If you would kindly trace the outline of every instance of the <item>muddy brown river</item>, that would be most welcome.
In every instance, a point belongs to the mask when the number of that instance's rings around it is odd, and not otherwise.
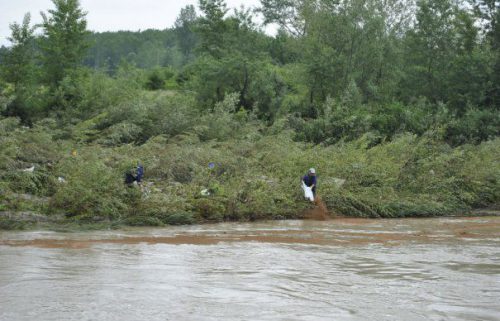
[[[46,231],[0,232],[0,320],[313,320],[500,320],[500,217],[384,220],[338,219],[324,221],[280,221],[253,223],[232,223],[200,226],[132,229],[93,232],[63,233]]]

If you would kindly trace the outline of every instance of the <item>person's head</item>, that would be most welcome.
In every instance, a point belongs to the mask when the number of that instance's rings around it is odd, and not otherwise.
[[[308,171],[308,175],[311,176],[315,176],[316,174],[316,172],[314,168],[310,168]]]

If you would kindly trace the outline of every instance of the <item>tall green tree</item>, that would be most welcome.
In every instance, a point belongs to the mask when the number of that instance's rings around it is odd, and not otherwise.
[[[37,76],[35,62],[36,56],[34,31],[36,27],[30,26],[30,22],[31,18],[28,12],[24,17],[22,24],[14,23],[10,25],[11,35],[8,39],[11,43],[10,49],[6,52],[1,65],[1,73],[4,80],[14,86],[14,98],[7,107],[5,113],[10,116],[20,117],[24,123],[28,123],[34,112],[34,107],[32,101],[33,94],[36,90],[34,87]]]
[[[498,13],[500,6],[500,1],[496,0],[469,0],[473,6],[476,17],[480,20],[480,24],[484,31],[487,36],[494,42],[494,34],[496,29],[499,22],[499,18]]]
[[[222,57],[225,47],[224,40],[224,36],[227,32],[228,26],[224,18],[228,11],[227,6],[224,0],[199,0],[199,6],[204,16],[200,18],[197,30],[200,37],[200,45],[199,47],[201,52],[207,53],[216,58]]]
[[[495,1],[495,8],[494,22],[491,35],[492,41],[492,46],[494,53],[495,60],[493,70],[492,84],[493,84],[490,94],[492,98],[491,99],[491,105],[498,110],[500,110],[500,1]]]
[[[465,113],[467,108],[471,106],[480,107],[484,106],[487,102],[488,90],[491,74],[490,57],[490,51],[487,46],[481,46],[480,41],[479,32],[474,15],[471,11],[464,8],[458,8],[455,14],[454,23],[454,41],[455,53],[454,57],[451,61],[450,70],[446,72],[447,78],[447,91],[445,94],[448,105],[461,114]]]
[[[491,47],[492,70],[490,80],[491,85],[488,92],[487,104],[495,108],[500,109],[500,1],[496,0],[470,0],[474,6],[475,13],[483,29],[487,43]]]
[[[177,37],[177,42],[180,50],[183,55],[184,59],[184,63],[188,61],[192,60],[194,51],[198,40],[195,32],[195,28],[198,17],[197,16],[195,8],[193,5],[189,5],[183,8],[182,8],[180,13],[175,22],[175,30]]]
[[[447,74],[450,70],[451,64],[456,55],[454,21],[455,19],[456,7],[451,0],[420,0],[418,3],[418,9],[416,15],[416,23],[415,28],[408,33],[407,42],[407,46],[405,54],[406,59],[406,79],[403,86],[406,97],[414,97],[423,96],[434,102],[439,101],[446,101],[447,83]]]
[[[41,43],[41,47],[43,54],[46,71],[46,79],[49,85],[56,86],[72,70],[80,66],[84,58],[89,47],[88,39],[89,33],[87,29],[86,13],[81,9],[79,0],[52,0],[55,9],[48,10],[48,14],[41,12],[43,20],[42,26],[44,34]]]
[[[224,0],[200,0],[199,4],[203,15],[198,21],[196,31],[199,42],[197,50],[197,59],[183,70],[189,77],[188,86],[197,92],[200,103],[206,108],[211,109],[216,102],[223,100],[226,95],[235,92],[239,94],[239,105],[247,110],[256,109],[267,118],[275,103],[274,97],[282,84],[274,77],[270,63],[269,55],[266,51],[267,47],[267,38],[258,28],[254,21],[254,16],[251,10],[243,8],[235,10],[233,14],[229,14]]]
[[[303,10],[313,2],[310,0],[261,0],[261,6],[259,10],[264,17],[264,24],[274,23],[280,26],[281,29],[284,30],[291,35],[297,37],[305,35],[306,31],[306,20],[304,16],[305,10]]]
[[[398,81],[395,81],[397,74],[394,70],[400,62],[397,56],[397,44],[403,18],[397,15],[395,1],[387,1],[383,4],[379,1],[372,0],[332,1],[319,1],[303,2],[296,8],[306,27],[305,32],[301,39],[303,50],[302,62],[306,68],[306,75],[305,80],[310,89],[309,104],[317,105],[323,103],[327,97],[341,97],[348,88],[358,87],[359,91],[365,99],[381,99],[391,94],[391,88]]]
[[[34,65],[35,49],[34,44],[35,40],[34,33],[36,27],[30,26],[31,17],[28,12],[24,17],[22,24],[16,23],[10,24],[11,36],[7,39],[11,42],[11,46],[4,58],[2,65],[2,73],[5,80],[17,87],[21,85],[32,81],[34,76]]]

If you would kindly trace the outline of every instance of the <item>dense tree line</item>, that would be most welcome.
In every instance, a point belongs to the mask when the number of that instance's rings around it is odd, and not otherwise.
[[[115,73],[122,61],[126,61],[135,64],[138,68],[148,69],[159,67],[172,66],[178,68],[183,62],[183,55],[177,45],[177,36],[174,30],[169,29],[165,30],[148,30],[140,32],[123,31],[115,32],[93,33],[89,38],[89,43],[92,44],[84,60],[84,65],[96,69],[105,69],[110,73]]]
[[[410,131],[420,135],[434,125],[447,127],[446,137],[453,143],[476,142],[498,135],[500,96],[500,2],[492,0],[423,0],[413,1],[391,0],[262,0],[260,7],[253,10],[243,8],[230,12],[223,0],[199,0],[199,15],[193,5],[182,9],[174,26],[165,30],[157,30],[93,33],[87,32],[85,14],[77,0],[53,0],[55,8],[43,14],[42,35],[36,37],[28,14],[21,24],[12,23],[11,47],[1,49],[1,69],[3,92],[9,97],[3,115],[18,116],[27,124],[52,112],[60,114],[79,105],[80,95],[74,90],[89,74],[103,72],[113,77],[135,70],[135,80],[148,89],[175,89],[192,91],[201,107],[210,110],[229,93],[238,93],[240,107],[270,124],[279,118],[287,117],[298,138],[317,142],[333,142],[346,137],[356,137],[365,132],[373,132],[379,137],[388,137],[400,131]],[[255,23],[255,14],[263,15],[265,24],[274,23],[280,27],[276,36],[265,35],[261,25]],[[78,113],[81,118],[92,116],[97,109],[88,107],[88,113]]]

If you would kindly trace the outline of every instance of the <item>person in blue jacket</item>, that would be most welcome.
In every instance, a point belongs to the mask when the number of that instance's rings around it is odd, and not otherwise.
[[[316,172],[314,168],[310,168],[307,174],[302,179],[302,180],[306,186],[311,187],[314,197],[316,197],[316,193],[317,181]]]
[[[135,176],[138,185],[141,185],[142,179],[144,175],[144,169],[141,163],[139,162],[137,163],[136,174],[136,178]]]
[[[127,186],[132,187],[134,182],[138,183],[136,184],[140,186],[141,186],[143,175],[144,177],[144,169],[141,163],[139,162],[138,161],[137,166],[135,169],[131,169],[125,173],[125,181],[124,181]]]

